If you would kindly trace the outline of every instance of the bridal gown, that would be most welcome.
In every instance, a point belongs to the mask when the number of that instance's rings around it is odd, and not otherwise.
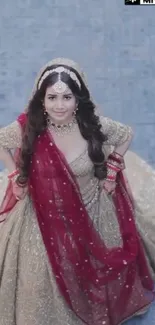
[[[69,310],[58,289],[45,249],[35,214],[31,199],[28,194],[24,200],[18,201],[14,208],[6,216],[6,221],[0,225],[0,272],[1,276],[0,297],[0,325],[83,325],[83,322],[76,317],[73,312]],[[142,237],[147,258],[152,274],[155,267],[155,171],[135,153],[128,151],[125,156],[126,171],[125,171],[133,197],[135,206],[137,227]],[[104,241],[109,248],[122,245],[119,227],[112,199],[104,190],[100,191],[99,182],[93,175],[93,165],[90,159],[86,148],[78,157],[69,163],[72,170],[75,175],[80,188],[83,200],[89,215]],[[104,148],[106,153],[111,152],[111,147],[123,143],[131,132],[130,128],[105,118],[101,119],[104,132],[108,134],[108,140]],[[13,149],[20,146],[21,142],[21,132],[17,122],[14,122],[10,125],[0,129],[0,146],[9,149]],[[3,170],[0,174],[0,200],[2,201],[7,183],[7,170]],[[136,285],[135,283],[134,295],[136,291]]]

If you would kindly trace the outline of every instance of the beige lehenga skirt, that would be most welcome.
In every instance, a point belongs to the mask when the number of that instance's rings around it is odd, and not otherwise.
[[[37,222],[32,203],[28,195],[24,200],[18,202],[12,211],[8,214],[5,223],[0,225],[0,277],[1,281],[0,286],[0,325],[82,325],[83,323],[69,310],[60,294],[53,274],[50,266]],[[136,222],[142,237],[150,264],[155,270],[155,171],[137,156],[133,152],[128,152],[125,159],[126,163],[126,172],[134,199],[136,211]],[[2,199],[7,183],[7,172],[5,171],[0,174],[1,179],[0,188],[0,198]]]

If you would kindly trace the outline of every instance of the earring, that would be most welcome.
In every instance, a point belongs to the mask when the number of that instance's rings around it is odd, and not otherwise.
[[[44,108],[43,112],[46,123],[49,124],[49,116],[46,110]]]
[[[47,115],[47,114],[44,104],[43,100],[41,100],[44,113],[42,114],[46,115]]]
[[[78,106],[77,105],[74,111],[73,110],[73,114],[75,117],[78,110]]]

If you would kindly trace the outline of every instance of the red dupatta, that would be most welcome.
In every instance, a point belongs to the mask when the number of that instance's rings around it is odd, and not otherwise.
[[[48,131],[46,131],[36,139],[34,146],[34,153],[32,158],[29,179],[29,193],[32,199],[43,240],[48,256],[57,284],[62,295],[69,306],[84,323],[90,325],[98,325],[102,324],[111,325],[116,325],[149,303],[153,300],[153,282],[150,276],[138,233],[135,226],[134,217],[134,211],[127,191],[122,173],[118,173],[117,183],[114,200],[118,220],[123,243],[123,247],[107,248],[104,242],[95,229],[83,203],[79,188],[73,173],[61,152],[57,148]],[[17,118],[22,127],[26,121],[24,114]],[[6,213],[11,206],[5,205]],[[131,302],[136,298],[136,306]],[[139,296],[136,295],[139,289]],[[136,291],[133,290],[136,285]],[[14,206],[16,201],[14,198]]]
[[[6,218],[6,214],[10,212],[16,204],[18,201],[13,193],[12,183],[9,179],[8,184],[3,200],[0,206],[0,223],[2,223]],[[26,114],[24,113],[19,116],[17,121],[18,121],[22,129],[23,129],[26,123]],[[14,158],[15,164],[16,162],[17,164],[20,153],[20,148],[15,149]]]

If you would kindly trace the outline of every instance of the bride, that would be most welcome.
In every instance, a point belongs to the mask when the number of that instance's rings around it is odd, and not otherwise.
[[[155,243],[154,227],[155,199],[155,171],[134,153],[128,150],[133,135],[130,127],[102,116],[97,112],[89,93],[84,74],[75,62],[67,59],[58,58],[51,61],[41,70],[35,83],[31,99],[26,110],[12,124],[0,129],[0,159],[4,162],[6,169],[0,173],[0,198],[1,202],[0,217],[0,325],[83,325],[119,325],[128,319],[146,312],[154,299]]]

